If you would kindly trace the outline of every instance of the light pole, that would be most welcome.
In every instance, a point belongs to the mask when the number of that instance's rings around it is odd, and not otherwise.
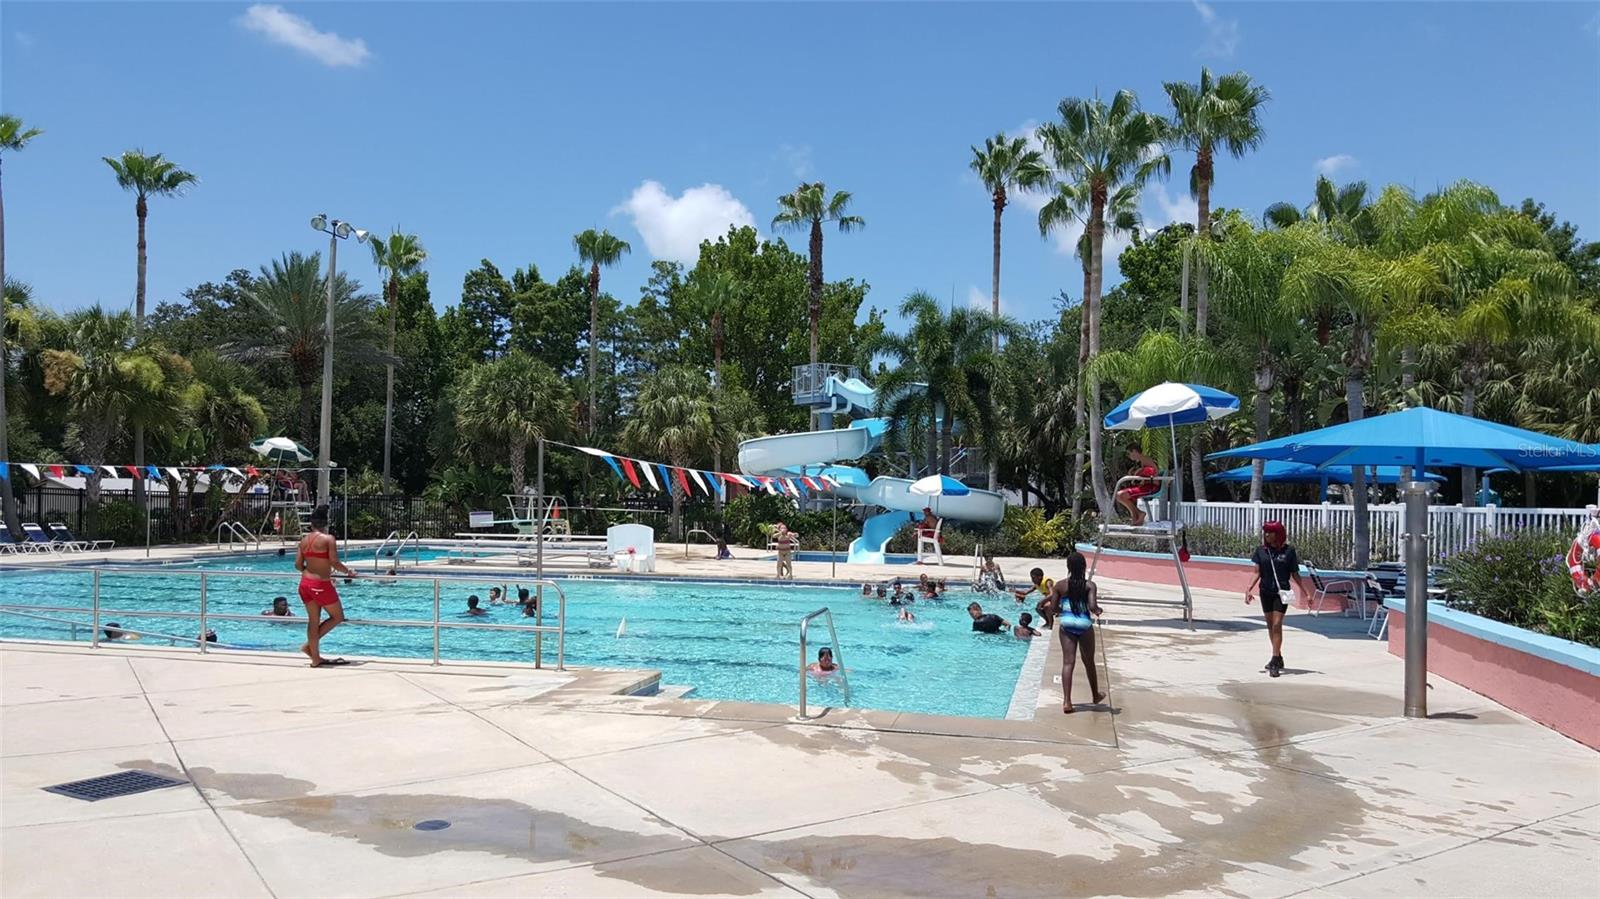
[[[318,485],[318,504],[325,505],[330,503],[331,429],[333,377],[333,343],[335,324],[335,294],[337,241],[354,235],[358,241],[364,243],[368,237],[368,232],[355,228],[348,223],[337,219],[331,220],[323,213],[312,218],[310,223],[313,229],[330,235],[330,244],[326,299],[325,337],[319,438]]]

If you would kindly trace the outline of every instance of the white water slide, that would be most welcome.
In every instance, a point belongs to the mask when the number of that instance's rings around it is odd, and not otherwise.
[[[839,494],[891,511],[867,519],[862,536],[850,543],[849,562],[883,563],[884,545],[926,507],[942,518],[996,525],[1003,518],[1005,503],[1001,494],[975,488],[963,496],[923,496],[910,493],[910,479],[883,477],[869,479],[862,469],[833,464],[863,457],[879,448],[888,424],[884,418],[858,418],[847,428],[769,436],[746,441],[740,445],[739,463],[742,473],[762,476],[828,475],[840,481]],[[876,391],[858,379],[829,377],[825,389],[832,403],[832,411],[870,414],[876,407]]]

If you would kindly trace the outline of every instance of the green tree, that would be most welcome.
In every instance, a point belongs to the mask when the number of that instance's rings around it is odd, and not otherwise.
[[[993,386],[997,377],[997,359],[993,349],[995,333],[1012,334],[1017,328],[1011,320],[964,307],[945,312],[931,295],[920,291],[908,295],[898,311],[911,322],[905,335],[884,334],[874,348],[896,364],[878,379],[877,390],[882,410],[898,431],[906,428],[911,419],[925,412],[929,414],[927,468],[949,473],[954,421],[959,418],[978,435],[983,446],[992,452],[996,442],[998,423],[994,417]]]
[[[650,374],[641,384],[623,433],[623,443],[646,457],[665,457],[674,467],[689,467],[697,456],[717,443],[717,420],[709,383],[703,373],[697,369],[681,365],[670,365]],[[681,486],[668,483],[667,487],[671,495],[671,534],[675,540],[682,537],[682,507],[685,496]]]
[[[991,195],[993,211],[992,261],[992,312],[997,318],[1000,314],[1000,293],[1002,214],[1009,200],[1009,190],[1028,191],[1041,189],[1049,184],[1050,173],[1039,150],[1029,147],[1027,139],[1000,134],[986,140],[984,148],[971,147],[973,157],[969,164]],[[994,489],[998,473],[996,457],[990,456],[987,487]],[[994,351],[999,351],[997,336]]]
[[[615,264],[632,249],[629,244],[604,230],[588,229],[574,236],[573,241],[581,262],[589,264],[589,285],[590,308],[589,337],[587,426],[590,436],[596,432],[596,382],[598,343],[600,282],[601,269]]]
[[[1084,302],[1088,324],[1085,330],[1086,364],[1091,364],[1100,351],[1100,297],[1103,286],[1103,248],[1111,199],[1126,188],[1135,194],[1148,179],[1171,170],[1167,154],[1153,151],[1165,135],[1165,124],[1159,117],[1141,110],[1134,92],[1120,90],[1109,104],[1100,99],[1066,98],[1059,105],[1060,122],[1047,123],[1039,131],[1053,166],[1055,183],[1067,185],[1039,212],[1041,234],[1072,221],[1082,221],[1090,241],[1090,276]],[[1086,411],[1092,485],[1103,516],[1110,514],[1111,497],[1103,476],[1101,413],[1098,391],[1089,390]]]
[[[1600,242],[1582,240],[1578,236],[1577,227],[1570,222],[1561,221],[1541,203],[1530,198],[1523,200],[1517,213],[1533,222],[1544,234],[1550,250],[1558,260],[1572,271],[1577,294],[1593,298],[1600,295]]]
[[[544,282],[531,264],[526,271],[519,269],[512,277],[513,290],[510,341],[512,346],[543,360],[562,375],[575,375],[583,355],[583,344],[587,338],[589,302],[586,273],[574,265],[555,282]]]
[[[188,367],[181,357],[160,351],[152,345],[137,342],[135,325],[128,313],[106,313],[99,305],[70,315],[67,321],[67,348],[42,350],[41,357],[48,394],[66,399],[74,418],[67,437],[82,462],[104,463],[113,437],[126,425],[161,425],[177,420],[181,405],[180,385]],[[87,500],[91,508],[98,503],[100,486],[98,472],[88,478]],[[135,484],[143,480],[142,476],[133,478]]]
[[[508,462],[511,474],[511,492],[521,494],[525,485],[527,453],[530,445],[545,438],[564,436],[569,429],[573,411],[572,395],[563,381],[544,363],[518,351],[514,351],[494,361],[477,366],[464,373],[453,391],[457,427],[461,435],[487,456],[494,456],[496,448]]]
[[[104,162],[113,170],[118,186],[134,193],[137,224],[137,269],[135,303],[135,339],[142,338],[146,309],[147,242],[146,225],[148,214],[148,198],[152,196],[178,196],[187,187],[198,182],[198,178],[159,153],[147,154],[142,149],[125,151],[120,157],[103,157]],[[134,465],[143,467],[145,451],[144,424],[136,421],[134,425]],[[142,512],[145,506],[143,478],[134,478],[134,500]]]
[[[464,363],[474,363],[496,358],[504,352],[512,308],[512,285],[488,259],[482,259],[479,267],[465,274],[458,313],[462,339],[457,351]]]
[[[724,317],[739,301],[737,284],[729,273],[722,271],[712,271],[702,278],[690,282],[688,306],[696,317],[706,319],[710,326],[713,360],[713,390],[720,405],[725,386],[723,374],[723,353],[725,344]],[[713,465],[716,470],[722,470],[722,443],[718,442],[714,452]]]
[[[1195,153],[1195,163],[1191,170],[1190,189],[1197,202],[1197,238],[1202,241],[1209,240],[1211,227],[1210,195],[1215,175],[1215,151],[1220,148],[1237,159],[1259,146],[1264,136],[1259,114],[1270,96],[1265,88],[1252,82],[1249,75],[1241,71],[1214,77],[1208,68],[1202,67],[1199,83],[1165,82],[1164,87],[1173,108],[1167,138],[1177,146]],[[1206,336],[1208,321],[1208,273],[1202,264],[1196,277],[1196,333]]]
[[[391,357],[385,365],[386,375],[383,446],[382,481],[385,489],[392,489],[391,468],[392,433],[395,385],[395,359],[399,293],[401,280],[418,271],[427,258],[427,254],[417,235],[404,233],[396,229],[386,239],[372,240],[370,244],[374,264],[385,277],[388,336],[387,353]]]
[[[772,228],[796,231],[807,231],[809,235],[809,277],[810,299],[808,314],[810,330],[809,362],[814,365],[819,362],[823,288],[823,224],[835,223],[841,233],[847,233],[865,226],[864,217],[847,213],[853,196],[847,191],[836,191],[830,196],[823,182],[802,182],[794,191],[778,198],[779,211],[772,221]]]
[[[222,357],[261,367],[284,363],[298,394],[298,437],[305,441],[318,432],[318,387],[321,376],[326,323],[326,282],[317,252],[308,256],[292,252],[262,268],[259,275],[243,293],[269,324],[264,330],[241,333],[220,348]],[[360,284],[339,274],[334,283],[334,346],[336,355],[357,366],[383,364],[389,357],[377,346],[371,325],[371,296],[359,294]]]
[[[1148,331],[1131,350],[1110,350],[1091,359],[1087,374],[1090,389],[1097,389],[1103,384],[1113,384],[1124,398],[1164,382],[1197,383],[1223,381],[1231,374],[1226,357],[1197,336],[1180,336],[1167,331]],[[1140,431],[1139,439],[1145,452],[1166,464],[1172,477],[1178,478],[1178,460],[1173,458],[1169,448],[1171,436],[1157,429]]]
[[[0,162],[6,153],[20,151],[32,140],[44,132],[40,129],[26,127],[18,116],[0,113]],[[9,358],[4,335],[0,333],[0,462],[10,459],[8,442],[9,420],[6,409],[6,397]],[[0,515],[12,535],[21,533],[20,521],[17,517],[10,479],[0,477]],[[0,193],[0,291],[9,286],[5,273],[4,195]],[[0,297],[0,324],[7,319],[9,309],[5,299]]]

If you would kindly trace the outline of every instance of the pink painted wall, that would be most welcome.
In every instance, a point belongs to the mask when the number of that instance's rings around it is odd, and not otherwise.
[[[1600,749],[1600,680],[1586,672],[1459,631],[1431,620],[1428,629],[1428,670],[1477,692],[1592,748]],[[1388,644],[1390,653],[1404,658],[1404,613],[1394,612],[1389,615]]]
[[[1113,578],[1159,584],[1178,585],[1178,577],[1171,557],[1152,555],[1148,557],[1102,555],[1095,574]],[[1212,561],[1192,560],[1183,566],[1191,587],[1213,589],[1242,594],[1255,578],[1255,568],[1249,564]],[[1346,598],[1335,593],[1318,606],[1322,612],[1343,614],[1347,605]],[[1311,608],[1310,597],[1296,597],[1293,604],[1297,609]],[[1347,604],[1353,614],[1356,604],[1352,598]],[[1306,587],[1311,588],[1310,579],[1305,579]]]

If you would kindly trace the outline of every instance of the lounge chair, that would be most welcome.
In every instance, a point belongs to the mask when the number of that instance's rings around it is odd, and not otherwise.
[[[55,542],[51,538],[37,523],[29,522],[23,522],[22,527],[28,541],[35,546],[36,550],[55,553],[70,551],[69,548]]]
[[[9,554],[34,552],[39,548],[24,537],[20,537],[12,534],[3,522],[0,522],[0,552]]]
[[[87,540],[76,538],[63,522],[47,524],[52,537],[56,542],[68,544],[74,546],[77,551],[96,551],[114,549],[115,541],[109,539]]]

